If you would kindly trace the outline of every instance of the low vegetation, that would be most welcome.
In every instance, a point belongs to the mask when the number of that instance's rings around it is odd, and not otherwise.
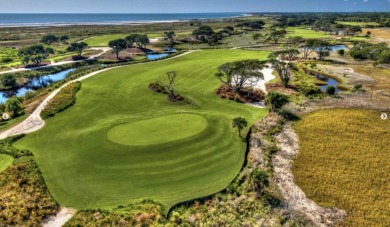
[[[390,225],[389,218],[389,205],[390,201],[387,193],[390,186],[390,165],[387,160],[390,153],[390,144],[389,135],[390,121],[380,119],[381,112],[370,110],[344,109],[334,109],[318,111],[303,117],[294,127],[300,138],[300,152],[293,165],[293,172],[297,183],[307,195],[311,199],[325,207],[337,207],[347,211],[348,216],[343,225],[350,226],[385,226]]]
[[[76,93],[80,90],[81,86],[81,82],[73,82],[61,89],[61,90],[54,98],[50,100],[42,111],[40,116],[44,119],[48,119],[46,118],[52,117],[56,114],[63,111],[73,105],[76,101]]]
[[[58,206],[51,196],[47,188],[39,170],[30,152],[26,150],[19,150],[13,147],[12,143],[24,136],[16,136],[0,141],[0,155],[6,154],[14,158],[14,164],[10,166],[4,171],[0,173],[0,226],[39,226],[45,218],[56,213]]]

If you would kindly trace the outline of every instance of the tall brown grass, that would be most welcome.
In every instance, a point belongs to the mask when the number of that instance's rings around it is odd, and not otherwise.
[[[293,165],[293,171],[297,183],[309,197],[321,205],[328,207],[336,207],[346,210],[349,216],[344,222],[342,226],[390,226],[390,123],[390,119],[384,120],[380,118],[381,113],[373,110],[341,109],[320,110],[308,115],[294,126],[300,138],[300,152]]]

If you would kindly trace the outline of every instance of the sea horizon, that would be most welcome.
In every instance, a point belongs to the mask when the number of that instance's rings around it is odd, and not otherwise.
[[[249,15],[248,13],[240,12],[229,12],[223,13],[220,12],[216,13],[0,13],[0,27],[28,27],[51,26],[83,25],[120,25],[131,24],[154,23],[164,23],[195,20],[216,19],[240,17]]]

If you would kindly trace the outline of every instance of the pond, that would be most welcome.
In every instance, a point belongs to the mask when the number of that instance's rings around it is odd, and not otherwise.
[[[170,54],[164,53],[162,54],[147,54],[146,56],[148,60],[155,60],[164,58],[168,56]]]
[[[338,84],[340,83],[335,80],[330,78],[327,78],[327,77],[320,75],[316,75],[315,77],[320,80],[328,83],[325,85],[321,85],[319,86],[321,90],[321,91],[325,92],[328,86],[332,86],[336,88],[336,92],[340,92],[340,91],[337,87]]]
[[[0,103],[4,103],[10,98],[14,96],[24,96],[28,91],[32,91],[43,87],[46,87],[55,82],[65,79],[69,73],[75,70],[75,68],[65,70],[54,74],[46,75],[33,78],[30,79],[26,87],[23,87],[12,90],[4,91],[0,91]]]
[[[333,45],[335,46],[331,46],[332,51],[335,52],[341,49],[346,49],[346,46],[344,45]]]
[[[344,45],[333,45],[335,46],[330,46],[331,51],[335,52],[341,49],[346,49],[348,48]]]

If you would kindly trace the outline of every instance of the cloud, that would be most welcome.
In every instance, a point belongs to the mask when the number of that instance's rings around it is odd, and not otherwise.
[[[368,0],[363,0],[363,2],[368,2]]]

